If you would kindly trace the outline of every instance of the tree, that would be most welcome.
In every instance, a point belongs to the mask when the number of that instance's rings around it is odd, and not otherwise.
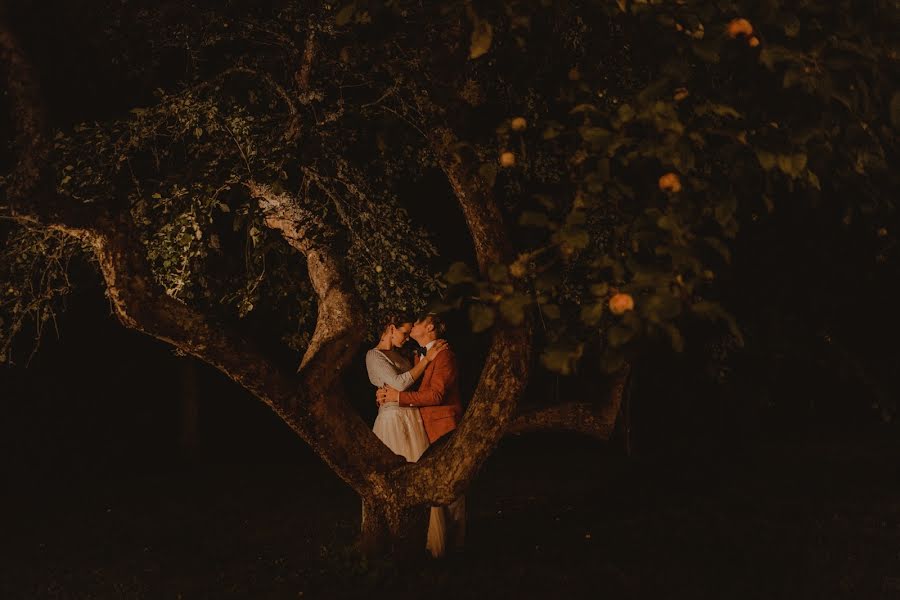
[[[29,316],[42,326],[69,289],[66,261],[80,253],[96,261],[118,320],[214,366],[271,407],[363,500],[362,538],[366,548],[417,546],[428,504],[446,504],[459,497],[506,431],[568,429],[608,437],[621,397],[621,379],[607,407],[581,401],[521,412],[519,405],[539,355],[543,368],[568,375],[586,360],[619,374],[646,339],[662,335],[680,352],[692,318],[722,320],[740,343],[738,323],[714,298],[717,271],[726,269],[741,220],[772,209],[774,199],[790,193],[813,214],[818,203],[837,202],[876,221],[891,213],[896,177],[887,167],[895,156],[898,98],[882,64],[893,59],[878,19],[885,7],[867,11],[849,6],[712,4],[706,1],[545,3],[506,2],[490,7],[462,1],[423,6],[402,2],[353,2],[333,9],[285,0],[257,8],[235,0],[222,9],[142,6],[110,10],[131,12],[144,45],[110,32],[108,42],[123,72],[152,82],[157,94],[122,114],[50,133],[36,72],[9,26],[0,29],[0,44],[16,131],[16,164],[4,181],[3,213],[18,225],[6,238],[4,356]],[[465,309],[475,330],[492,336],[483,372],[459,430],[414,465],[404,464],[378,441],[346,401],[339,376],[381,313],[419,309],[437,296],[436,310]],[[434,250],[425,227],[412,223],[393,190],[436,169],[442,173],[468,227],[477,267],[455,262],[440,279],[428,271]],[[259,324],[291,330],[280,342],[303,354],[296,376],[286,372]],[[173,81],[173,60],[187,81]]]

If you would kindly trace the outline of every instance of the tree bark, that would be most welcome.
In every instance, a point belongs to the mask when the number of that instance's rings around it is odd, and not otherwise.
[[[494,449],[511,422],[528,381],[532,360],[532,322],[529,315],[520,326],[500,325],[494,331],[485,364],[469,407],[458,429],[417,463],[409,464],[387,450],[347,402],[339,377],[359,347],[364,331],[360,301],[339,257],[328,243],[328,232],[315,230],[316,224],[293,195],[277,193],[263,183],[247,182],[251,195],[258,201],[268,227],[280,232],[288,244],[306,257],[309,276],[318,299],[318,318],[312,340],[300,363],[297,376],[279,372],[259,350],[225,325],[166,295],[156,282],[126,206],[85,205],[56,195],[51,184],[40,197],[33,194],[45,178],[49,139],[41,110],[38,82],[9,31],[0,24],[0,59],[6,65],[22,154],[7,198],[22,204],[22,211],[13,211],[13,217],[63,231],[84,240],[96,255],[114,313],[123,325],[146,333],[212,365],[273,409],[328,465],[364,499],[361,540],[368,551],[422,554],[429,505],[449,505],[465,491],[480,466]],[[512,261],[512,246],[490,184],[477,173],[481,159],[459,156],[457,135],[439,118],[440,113],[423,94],[416,100],[429,121],[427,140],[453,190],[471,233],[480,271],[484,276],[492,264]],[[549,417],[536,419],[534,423],[550,423]],[[309,76],[301,71],[301,88]]]
[[[423,503],[446,505],[457,499],[468,486],[479,468],[499,443],[528,382],[532,359],[532,321],[529,314],[520,326],[500,325],[495,328],[482,372],[472,399],[459,426],[436,451],[428,452],[414,465],[409,465],[387,475],[389,486],[405,495],[403,502],[412,505]],[[511,262],[512,246],[491,186],[478,172],[479,162],[462,157],[454,150],[459,147],[458,139],[452,130],[441,122],[440,112],[420,90],[416,95],[420,111],[426,118],[427,141],[457,198],[473,240],[480,272],[485,277],[491,264]]]
[[[363,497],[361,528],[359,540],[359,549],[367,557],[383,557],[390,556],[400,560],[421,558],[425,552],[429,509],[423,506],[407,507],[375,497]]]

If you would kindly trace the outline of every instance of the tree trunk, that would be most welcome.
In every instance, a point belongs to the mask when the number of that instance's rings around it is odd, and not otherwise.
[[[363,498],[360,540],[360,550],[366,557],[390,557],[401,560],[418,559],[424,555],[426,548],[426,539],[429,513],[430,509],[426,506],[402,507],[393,502],[378,498]]]

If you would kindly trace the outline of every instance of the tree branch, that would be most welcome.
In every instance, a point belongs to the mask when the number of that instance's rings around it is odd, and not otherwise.
[[[381,477],[374,471],[383,472],[404,463],[379,440],[347,401],[338,377],[354,357],[365,333],[362,307],[341,261],[327,241],[331,236],[322,222],[300,206],[298,199],[290,194],[276,192],[269,186],[251,181],[248,185],[251,194],[258,202],[267,226],[281,233],[288,244],[306,256],[310,279],[318,299],[318,316],[315,331],[298,369],[306,402],[319,436],[328,440],[328,451],[335,456],[331,460],[371,466],[365,470],[370,484]]]
[[[532,319],[528,316],[520,327],[501,325],[496,327],[479,381],[465,415],[456,431],[434,453],[428,453],[416,463],[388,475],[387,481],[394,490],[404,490],[406,503],[423,503],[448,504],[463,493],[480,466],[495,448],[513,415],[529,378],[532,350]],[[452,130],[439,121],[437,108],[420,92],[417,96],[420,112],[432,120],[425,129],[429,133],[427,140],[456,196],[472,236],[480,271],[485,277],[490,264],[509,262],[512,258],[512,247],[490,185],[478,173],[478,162],[461,156],[453,150],[458,147],[458,140]]]
[[[81,204],[69,198],[63,198],[49,190],[40,200],[29,198],[20,211],[13,211],[14,219],[67,233],[87,243],[97,257],[114,313],[123,324],[165,342],[212,365],[271,407],[339,476],[358,491],[371,487],[372,472],[389,470],[404,461],[381,444],[343,398],[337,375],[346,366],[362,335],[361,318],[338,268],[339,262],[322,246],[310,243],[305,247],[313,286],[319,296],[319,323],[301,367],[300,380],[282,374],[243,338],[190,307],[166,295],[155,279],[127,210],[114,217],[107,206]],[[8,29],[0,24],[0,60],[7,66],[23,153],[18,163],[13,198],[24,199],[42,184],[42,173],[47,172],[47,139],[37,79]]]
[[[539,431],[572,432],[584,434],[603,440],[608,440],[614,428],[621,409],[630,372],[630,367],[626,366],[615,376],[607,396],[600,402],[570,402],[537,409],[521,413],[512,421],[507,429],[506,434],[519,434]]]
[[[316,28],[313,24],[312,18],[310,19],[303,55],[301,66],[295,75],[295,78],[299,93],[299,99],[302,104],[308,104],[311,100],[309,92],[309,82],[311,73],[312,65],[316,50]]]

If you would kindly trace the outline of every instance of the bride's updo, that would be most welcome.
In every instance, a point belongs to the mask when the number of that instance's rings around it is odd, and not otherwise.
[[[391,335],[391,341],[392,347],[398,348],[403,346],[409,335],[409,330],[411,327],[413,320],[406,315],[399,313],[387,313],[382,317],[380,332],[378,336],[379,341],[383,341],[386,335]],[[393,333],[390,331],[393,325]]]

